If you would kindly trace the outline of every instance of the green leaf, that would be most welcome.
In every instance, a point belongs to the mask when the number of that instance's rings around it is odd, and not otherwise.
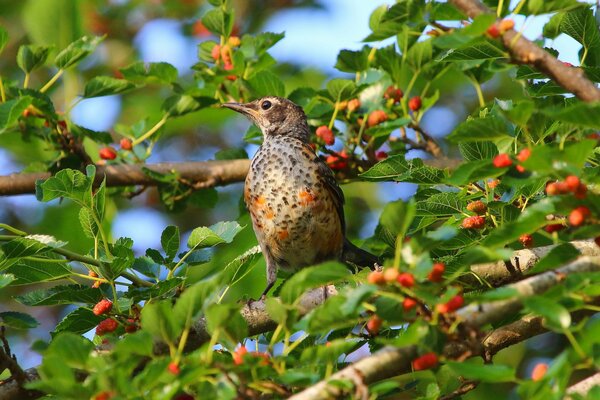
[[[11,285],[23,285],[57,280],[71,275],[72,271],[71,267],[65,262],[56,262],[57,258],[49,258],[48,260],[40,259],[34,259],[23,258],[19,259],[5,271],[14,275],[15,279]]]
[[[338,262],[331,261],[316,266],[304,268],[295,274],[283,284],[280,294],[281,300],[285,303],[292,304],[308,289],[329,284],[348,278],[350,272],[346,266]]]
[[[63,197],[71,199],[81,205],[89,204],[91,197],[91,191],[93,182],[94,181],[79,171],[70,169],[64,169],[36,186],[36,196],[39,201],[46,202],[58,198]]]
[[[210,31],[215,34],[219,36],[229,37],[233,28],[234,20],[232,14],[226,12],[221,8],[216,8],[210,10],[203,16],[201,20],[205,27]]]
[[[449,178],[445,180],[445,182],[452,185],[459,186],[484,179],[498,176],[502,174],[503,170],[495,167],[490,159],[486,160],[481,160],[464,163],[454,170]]]
[[[218,329],[219,332],[228,334],[222,336],[223,339],[228,341],[229,346],[232,347],[236,345],[238,341],[243,340],[248,334],[248,328],[246,322],[240,313],[240,304],[211,304],[206,311],[206,322],[207,331],[213,336]],[[233,342],[226,339],[233,338]]]
[[[498,42],[485,39],[462,46],[458,48],[451,48],[439,56],[437,61],[444,62],[455,61],[453,62],[472,61],[479,61],[494,60],[504,58],[508,58],[508,55]]]
[[[178,70],[172,65],[165,62],[154,62],[146,63],[139,61],[119,70],[128,81],[151,83],[155,82],[166,83],[172,83],[178,80]]]
[[[426,336],[429,332],[429,328],[427,324],[420,320],[418,320],[408,325],[408,326],[405,330],[401,331],[397,337],[390,339],[381,340],[382,343],[391,345],[397,347],[402,347],[416,345],[420,343]]]
[[[28,314],[23,313],[19,312],[8,311],[4,312],[0,312],[0,319],[1,321],[0,326],[4,326],[16,329],[31,329],[36,327],[40,324],[37,320]]]
[[[492,383],[499,382],[512,382],[516,381],[515,369],[504,365],[496,365],[467,362],[458,362],[448,361],[446,364],[449,368],[457,374],[467,379],[471,379],[479,381]]]
[[[600,55],[600,33],[594,17],[593,11],[589,8],[583,7],[565,13],[560,22],[560,30],[570,36],[584,46],[589,53],[587,58],[592,58],[593,62],[587,64],[597,65],[598,59]]]
[[[45,356],[55,356],[61,360],[63,367],[85,370],[89,358],[94,350],[94,344],[89,340],[74,333],[67,333],[67,332],[57,336],[53,339],[45,353]]]
[[[535,264],[533,268],[526,272],[529,274],[535,274],[559,267],[566,264],[571,261],[575,260],[581,253],[570,243],[563,243],[553,248],[539,261]]]
[[[406,60],[413,68],[418,70],[422,68],[432,60],[433,55],[432,40],[428,38],[428,40],[421,41],[416,43],[412,46],[410,48],[406,55]]]
[[[176,319],[180,320],[187,324],[190,324],[195,316],[200,312],[209,296],[212,294],[216,287],[216,281],[205,280],[205,281],[198,282],[186,288],[177,301],[172,311]]]
[[[510,136],[506,122],[502,119],[496,116],[488,116],[481,118],[473,118],[465,121],[458,125],[448,137],[449,140],[455,143],[474,142],[487,142],[499,139],[504,139],[512,137]]]
[[[193,230],[188,240],[188,247],[191,249],[202,247],[209,247],[224,243],[231,243],[236,235],[244,228],[234,221],[230,221],[228,222],[220,222],[209,227],[200,227]]]
[[[103,297],[102,292],[98,289],[80,285],[61,285],[46,289],[41,289],[33,291],[14,298],[21,303],[28,306],[36,306],[57,305],[77,303],[83,303],[92,304],[98,302]]]
[[[127,269],[132,267],[135,260],[134,254],[131,248],[134,242],[129,238],[119,238],[113,246],[112,252],[114,257],[110,263],[103,263],[103,265],[100,269],[103,277],[109,280],[114,280],[119,276]]]
[[[166,227],[163,231],[161,235],[161,244],[169,262],[173,260],[179,250],[180,244],[180,240],[179,227],[170,225]]]
[[[449,192],[440,193],[434,194],[428,197],[423,201],[417,202],[416,212],[416,216],[434,216],[439,217],[444,216],[448,216],[461,213],[464,206],[464,201],[461,200],[458,194],[459,193]]]
[[[563,150],[558,146],[553,146],[547,145],[536,147],[532,150],[531,156],[522,164],[528,170],[548,174],[554,174],[558,170],[563,169],[568,166],[572,168],[582,168],[595,151],[597,141],[586,139],[575,142],[571,142],[564,145]]]
[[[55,59],[55,63],[59,69],[66,69],[78,63],[94,51],[97,46],[105,37],[97,37],[83,36],[83,37],[70,44],[64,49],[58,53]]]
[[[199,110],[217,102],[214,98],[203,96],[197,96],[190,94],[173,95],[166,99],[161,108],[170,115],[168,116],[175,117],[182,116]]]
[[[347,100],[351,98],[355,95],[356,91],[356,86],[354,82],[350,80],[344,79],[333,79],[328,82],[326,86],[327,90],[331,97],[334,101],[341,100]]]
[[[88,81],[85,86],[83,97],[88,98],[98,97],[112,95],[123,93],[135,88],[135,84],[126,80],[105,76],[97,76]]]
[[[575,0],[530,0],[525,3],[526,14],[530,14],[535,15],[558,12],[561,11],[568,11],[585,5]]]
[[[8,34],[6,30],[2,27],[0,25],[0,53],[2,52],[5,46],[8,42]]]
[[[401,241],[413,221],[416,211],[416,202],[412,200],[407,202],[400,200],[388,203],[384,208],[379,221],[379,224],[376,229],[376,235],[391,246],[395,248],[398,238]]]
[[[576,102],[565,107],[549,108],[545,108],[539,109],[542,113],[556,120],[573,124],[577,126],[593,128],[594,129],[600,129],[600,103],[592,103]]]
[[[358,51],[346,50],[341,50],[338,54],[337,60],[335,68],[343,72],[358,72],[366,70],[368,67],[368,56],[372,49],[370,46],[365,45],[362,49]]]
[[[79,215],[79,220],[83,230],[85,236],[89,238],[95,238],[98,234],[98,227],[94,220],[92,213],[88,208],[80,208]]]
[[[285,86],[282,80],[275,74],[269,71],[264,70],[256,73],[249,79],[247,81],[253,92],[256,97],[271,96],[276,96],[285,97]]]
[[[11,284],[15,279],[14,275],[10,274],[0,274],[0,289],[1,289]]]
[[[13,99],[0,103],[0,131],[4,129],[9,128],[15,125],[25,109],[33,102],[33,98],[29,96],[25,96],[17,99]]]
[[[186,321],[177,318],[173,312],[172,305],[170,300],[165,300],[152,303],[146,304],[142,310],[141,317],[141,323],[145,330],[151,333],[156,338],[168,343],[174,341],[181,333],[182,328]]]
[[[22,45],[19,49],[17,55],[17,64],[25,73],[29,73],[42,66],[46,61],[52,47],[40,45]]]
[[[420,184],[437,184],[442,182],[446,178],[446,173],[442,170],[424,165],[421,159],[416,159],[406,160],[403,155],[396,155],[387,158],[376,164],[365,172],[359,175],[362,179],[373,181],[398,181],[415,183]]]
[[[562,331],[568,328],[571,323],[571,317],[567,309],[561,305],[546,297],[538,296],[532,296],[523,300],[524,306],[531,312],[539,315],[544,318],[543,323],[546,326],[556,331]]]

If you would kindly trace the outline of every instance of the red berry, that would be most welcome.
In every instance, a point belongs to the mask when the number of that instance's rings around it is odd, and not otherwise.
[[[503,168],[508,167],[512,165],[512,161],[509,155],[505,153],[502,153],[498,155],[493,159],[493,165],[497,168]]]
[[[398,270],[396,268],[390,267],[391,268],[387,268],[383,271],[383,275],[386,283],[391,283],[395,282],[400,274]]]
[[[133,146],[132,147],[132,142],[130,139],[126,138],[122,138],[120,141],[120,145],[121,149],[126,150],[131,150]]]
[[[326,162],[331,169],[334,170],[341,170],[346,169],[348,165],[347,161],[348,157],[344,150],[343,152],[328,155],[326,159]]]
[[[495,23],[489,27],[486,32],[487,32],[488,35],[493,38],[497,38],[500,34],[500,31],[498,25]]]
[[[192,30],[193,34],[198,37],[203,38],[201,37],[206,37],[211,35],[211,33],[201,21],[202,20],[197,20],[194,24]]]
[[[574,197],[578,199],[583,199],[586,197],[587,191],[587,187],[585,184],[581,183],[576,189],[574,192]]]
[[[421,109],[422,103],[420,96],[414,96],[409,100],[408,105],[410,109],[411,110],[416,112],[417,111],[420,109]]]
[[[170,373],[174,375],[178,375],[180,373],[180,369],[177,363],[175,362],[171,362],[170,364],[169,362],[167,369]]]
[[[381,285],[382,285],[387,282],[382,271],[371,271],[367,277],[367,281],[372,284]]]
[[[599,236],[595,238],[594,241],[596,244],[596,245],[600,247],[600,236]]]
[[[101,148],[99,151],[99,155],[101,159],[108,160],[113,160],[117,157],[117,153],[115,149],[109,146],[107,147]]]
[[[125,322],[127,322],[125,326],[125,332],[130,333],[136,332],[139,328],[137,324],[135,319],[131,318],[130,318]]]
[[[409,288],[414,286],[415,282],[415,280],[414,276],[410,273],[402,273],[398,275],[397,280],[397,281],[401,286]]]
[[[97,316],[108,313],[111,311],[113,303],[110,300],[106,299],[102,299],[101,301],[96,304],[93,308],[93,313]]]
[[[359,99],[352,99],[348,101],[347,107],[348,111],[353,112],[360,108],[361,104]]]
[[[481,229],[485,227],[485,217],[481,216],[469,216],[471,217],[466,217],[462,222],[462,227],[466,229]]]
[[[467,205],[467,210],[468,210],[475,213],[479,215],[484,214],[486,213],[487,209],[487,205],[480,200],[476,201],[472,202]]]
[[[570,190],[568,186],[565,182],[551,182],[546,185],[546,192],[549,196],[565,194],[569,192]]]
[[[396,103],[400,102],[403,96],[403,93],[401,89],[397,88],[392,85],[390,85],[386,90],[384,94],[384,98],[387,99],[391,99]]]
[[[438,304],[436,308],[437,311],[442,314],[453,312],[463,306],[464,302],[464,298],[460,295],[456,295],[447,302],[443,304]]]
[[[96,335],[101,336],[102,336],[107,333],[113,332],[114,331],[118,328],[118,324],[117,321],[112,318],[107,318],[99,323],[96,328]]]
[[[571,212],[568,218],[569,222],[572,226],[579,226],[583,224],[588,216],[590,215],[590,211],[587,207],[583,206],[580,206],[571,211]]]
[[[376,160],[379,161],[384,160],[384,159],[388,158],[388,154],[384,151],[377,151],[375,155]]]
[[[565,183],[568,188],[571,192],[575,192],[579,187],[581,183],[579,178],[578,177],[573,175],[570,175],[565,178]]]
[[[542,379],[545,375],[548,369],[548,364],[544,363],[539,363],[534,366],[534,367],[531,374],[531,379],[534,381],[538,381]]]
[[[317,127],[316,134],[316,136],[320,138],[324,141],[326,145],[333,145],[335,141],[335,136],[331,129],[324,125]]]
[[[519,173],[523,173],[527,170],[521,165],[516,165],[516,169]]]
[[[367,122],[368,127],[372,127],[377,125],[388,120],[388,117],[386,113],[382,110],[376,110],[371,113],[370,113],[368,117]]]
[[[370,335],[374,335],[373,336],[378,334],[382,324],[383,320],[379,317],[377,315],[373,315],[368,321],[366,327],[366,328]]]
[[[214,61],[218,61],[220,59],[221,53],[221,46],[218,44],[217,44],[212,48],[211,53],[211,55],[214,60]]]
[[[432,268],[432,269],[428,275],[428,280],[432,282],[438,282],[442,281],[443,274],[445,271],[445,264],[443,263],[435,263]]]
[[[403,310],[406,312],[408,312],[417,306],[417,301],[409,297],[406,297],[403,301]]]
[[[565,228],[566,227],[562,224],[552,224],[544,226],[544,229],[546,232],[551,233],[559,231]]]
[[[438,362],[438,357],[436,353],[430,352],[418,357],[412,361],[412,367],[414,371],[425,370],[436,366]]]
[[[103,391],[98,393],[92,397],[92,400],[109,400],[113,398],[114,394],[114,392],[110,391]]]
[[[232,356],[233,356],[233,361],[235,365],[239,365],[243,364],[243,361],[244,355],[248,353],[248,351],[246,347],[245,346],[241,346],[235,350]]]
[[[519,237],[519,241],[522,245],[523,247],[528,248],[532,247],[533,245],[533,240],[532,236],[528,234],[524,234]]]

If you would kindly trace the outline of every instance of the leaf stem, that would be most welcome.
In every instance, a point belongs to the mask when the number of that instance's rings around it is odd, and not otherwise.
[[[30,75],[29,73],[25,73],[24,81],[23,84],[23,88],[26,89],[28,88],[30,79]]]
[[[144,134],[136,139],[132,141],[132,146],[138,145],[139,144],[150,137],[163,126],[166,122],[170,114],[166,113],[153,127]]]
[[[6,95],[5,91],[2,77],[0,75],[0,102],[5,102],[6,100]]]
[[[59,69],[55,75],[43,86],[40,90],[41,93],[45,93],[62,75],[64,73],[64,69]]]

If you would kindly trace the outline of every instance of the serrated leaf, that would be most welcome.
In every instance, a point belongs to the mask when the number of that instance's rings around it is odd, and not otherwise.
[[[445,180],[445,182],[452,185],[459,186],[478,181],[487,178],[495,177],[500,175],[504,172],[494,166],[491,159],[487,160],[482,160],[464,163],[454,170],[449,178]]]
[[[376,231],[377,236],[390,245],[390,246],[395,247],[398,237],[403,238],[414,218],[416,211],[416,201],[411,201],[405,202],[401,200],[388,203],[382,212]]]
[[[526,161],[522,163],[527,170],[550,174],[554,173],[558,170],[562,169],[568,166],[576,168],[582,168],[588,159],[594,152],[597,141],[586,139],[575,142],[571,142],[564,145],[562,149],[558,146],[553,146],[547,145],[536,147],[532,151],[531,155]]]
[[[227,222],[220,222],[209,227],[200,227],[193,230],[188,240],[188,246],[190,249],[204,247],[208,247],[223,243],[231,243],[236,235],[244,228],[234,221],[229,221]]]
[[[564,13],[564,17],[560,21],[560,30],[570,36],[584,46],[588,53],[588,57],[593,59],[593,62],[588,64],[595,65],[599,61],[598,58],[600,55],[600,33],[594,17],[593,12],[590,8],[583,7]]]
[[[17,55],[17,64],[25,73],[29,73],[42,66],[46,61],[52,47],[40,45],[22,45],[19,49]]]
[[[180,240],[179,227],[170,225],[166,227],[163,231],[161,235],[161,244],[169,261],[173,260],[179,250],[180,244]]]
[[[485,116],[487,117],[469,119],[458,125],[448,137],[449,140],[455,143],[466,142],[487,142],[499,139],[504,139],[512,137],[510,136],[506,122],[502,119],[496,116]]]
[[[97,46],[105,37],[95,37],[85,36],[68,45],[67,47],[58,53],[55,59],[55,63],[59,69],[66,69],[78,63],[94,51]]]
[[[11,127],[16,124],[16,123],[23,112],[32,102],[33,98],[29,96],[25,96],[17,99],[13,99],[0,103],[0,131]]]
[[[447,192],[430,195],[426,200],[417,202],[416,212],[416,216],[434,216],[439,217],[444,216],[448,216],[461,213],[464,206],[464,201],[460,200],[458,193]]]
[[[92,213],[88,208],[81,208],[79,212],[79,220],[83,230],[85,236],[89,238],[95,238],[98,233],[98,228],[93,218]]]
[[[94,350],[94,344],[89,340],[73,333],[64,333],[54,338],[45,352],[44,356],[56,357],[62,361],[63,368],[71,368],[85,370],[86,365],[89,358]]]
[[[344,79],[332,79],[327,83],[326,87],[329,94],[334,101],[341,100],[347,100],[353,97],[356,92],[356,86],[354,82],[350,80]]]
[[[308,289],[333,283],[347,278],[350,272],[346,266],[338,262],[331,261],[315,266],[301,269],[283,284],[280,294],[281,300],[285,303],[292,304]]]
[[[438,61],[448,62],[479,61],[494,60],[504,58],[508,58],[508,55],[499,43],[494,42],[490,40],[482,40],[477,42],[468,44],[457,48],[451,48],[438,57]]]
[[[513,368],[503,365],[497,365],[466,362],[457,362],[449,361],[445,363],[449,368],[457,374],[467,379],[471,379],[484,382],[496,383],[497,382],[511,382],[516,381],[516,372]]]
[[[36,196],[39,201],[46,202],[57,198],[64,197],[68,198],[82,205],[89,204],[93,179],[91,179],[79,171],[70,169],[65,169],[60,171],[55,175],[44,181],[36,187]]]
[[[529,274],[535,274],[539,273],[562,266],[575,259],[582,254],[570,243],[562,243],[552,249],[533,266],[534,267],[526,272]]]
[[[445,171],[424,165],[421,159],[416,159],[406,160],[403,155],[397,155],[386,158],[375,165],[365,172],[359,175],[363,179],[373,181],[398,181],[415,183],[420,184],[434,184],[441,183],[446,176]]]
[[[553,108],[542,108],[540,111],[544,114],[556,120],[565,122],[579,126],[592,128],[596,129],[600,129],[600,103],[592,103],[576,102],[573,104],[565,107]]]
[[[253,92],[256,97],[271,96],[276,96],[285,97],[285,86],[282,80],[275,74],[269,71],[264,70],[258,72],[251,77],[247,81]]]
[[[155,339],[159,339],[168,343],[178,337],[181,333],[185,320],[181,320],[176,318],[172,310],[171,300],[164,300],[157,302],[146,304],[142,310],[141,317],[141,323],[145,330],[151,333]]]
[[[197,96],[189,94],[173,95],[166,99],[161,108],[170,115],[168,116],[175,117],[182,116],[199,110],[217,102],[214,98],[203,96]]]
[[[498,153],[497,147],[491,142],[485,141],[480,141],[478,142],[461,142],[458,144],[459,150],[462,156],[465,161],[475,161],[489,159],[493,159]]]
[[[201,20],[205,27],[210,31],[218,36],[222,36],[229,37],[233,28],[233,23],[234,23],[232,14],[226,12],[221,8],[216,8],[210,10],[203,16]]]
[[[97,76],[88,81],[85,86],[83,97],[85,98],[89,98],[105,96],[118,94],[126,92],[136,87],[133,83],[123,79],[118,79],[106,76]]]
[[[46,289],[41,289],[33,291],[14,298],[21,303],[28,306],[39,306],[56,305],[78,303],[85,303],[92,304],[98,302],[103,296],[102,292],[98,289],[80,285],[61,285]]]
[[[368,56],[372,49],[370,46],[365,45],[362,49],[357,51],[347,50],[341,50],[338,54],[336,63],[335,68],[343,72],[358,72],[366,70],[368,67]]]
[[[37,320],[28,314],[19,312],[9,311],[4,312],[0,312],[0,326],[4,326],[16,329],[31,329],[36,327],[40,324]]]
[[[22,285],[52,281],[67,277],[72,273],[72,269],[68,264],[60,262],[56,262],[56,259],[48,259],[47,261],[43,259],[36,259],[20,258],[12,265],[6,269],[6,272],[14,275],[15,279],[12,283],[12,285]]]
[[[178,77],[178,70],[172,65],[165,62],[152,62],[146,63],[139,61],[119,70],[121,71],[125,79],[132,81],[150,83],[154,82],[169,83],[175,82]]]

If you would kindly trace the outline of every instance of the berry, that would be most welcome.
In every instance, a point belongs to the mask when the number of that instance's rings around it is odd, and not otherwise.
[[[517,165],[516,168],[516,169],[519,173],[523,173],[527,170],[521,165]]]
[[[545,375],[548,369],[548,364],[544,363],[539,363],[534,366],[534,367],[531,374],[531,379],[534,381],[538,381],[542,379]]]
[[[595,238],[594,241],[596,244],[596,245],[600,247],[600,236],[599,236]]]
[[[392,85],[390,85],[386,90],[383,97],[386,99],[391,99],[396,103],[400,102],[403,96],[403,93],[401,89],[397,88]]]
[[[92,312],[93,310],[94,315],[98,316],[104,314],[108,313],[111,311],[113,303],[109,300],[107,299],[103,299],[94,306]]]
[[[382,271],[371,271],[367,277],[367,281],[372,284],[381,285],[382,285],[387,282]]]
[[[588,216],[590,215],[590,211],[587,207],[583,206],[580,206],[571,211],[571,212],[568,218],[569,222],[572,226],[579,226],[583,224]]]
[[[114,392],[110,391],[103,391],[98,393],[92,397],[92,400],[109,400],[113,398],[114,396]]]
[[[574,197],[578,199],[583,199],[586,197],[587,191],[587,187],[585,184],[581,183],[576,189],[574,192]]]
[[[384,160],[384,159],[388,158],[388,156],[387,152],[383,151],[377,151],[375,155],[376,160],[379,161]]]
[[[229,71],[233,70],[234,67],[232,63],[230,62],[225,62],[223,68],[225,71]]]
[[[412,367],[414,371],[425,370],[436,366],[438,362],[438,357],[436,353],[430,352],[418,357],[412,361]]]
[[[402,273],[398,275],[397,280],[397,281],[401,286],[409,288],[414,286],[415,282],[415,279],[413,275],[409,273]]]
[[[438,282],[442,281],[443,274],[445,271],[445,264],[443,263],[435,263],[432,268],[432,269],[428,275],[428,280],[431,282]]]
[[[241,41],[239,37],[237,36],[231,36],[228,40],[228,44],[232,47],[237,47],[241,45]]]
[[[132,142],[130,139],[126,138],[122,138],[120,141],[120,145],[121,149],[126,150],[131,150],[132,148]]]
[[[544,229],[546,232],[551,233],[559,231],[565,228],[566,227],[562,224],[552,224],[544,226]]]
[[[337,103],[336,104],[336,108],[338,111],[342,111],[346,110],[348,105],[348,101],[341,101]]]
[[[117,153],[115,149],[109,146],[107,147],[101,148],[99,151],[99,155],[101,159],[108,160],[113,160],[117,157]]]
[[[528,248],[532,247],[533,245],[533,240],[532,236],[528,234],[524,234],[519,237],[519,241],[522,245],[523,247]]]
[[[95,333],[99,336],[103,336],[104,334],[109,333],[114,331],[118,328],[118,324],[117,321],[112,318],[108,318],[102,321],[97,325]]]
[[[505,153],[502,153],[498,155],[493,159],[493,165],[497,168],[503,168],[508,167],[512,165],[512,160],[511,160],[509,155]]]
[[[178,375],[180,373],[180,369],[177,363],[176,362],[172,362],[168,364],[167,369],[170,373],[174,375]]]
[[[513,29],[515,24],[514,20],[510,19],[505,19],[500,22],[499,27],[500,31],[503,33],[508,30]]]
[[[329,167],[333,170],[341,170],[346,169],[348,165],[347,161],[348,157],[345,152],[346,151],[341,151],[343,152],[332,154],[327,156],[326,161]]]
[[[125,332],[130,333],[136,332],[139,328],[137,324],[135,319],[131,318],[128,318],[125,325]]]
[[[202,20],[197,20],[194,24],[192,28],[192,31],[194,35],[201,38],[203,37],[207,37],[211,35],[211,33],[201,21]]]
[[[335,141],[335,136],[331,130],[327,126],[323,125],[317,128],[316,132],[316,136],[320,138],[324,141],[326,145],[333,145]]]
[[[89,270],[88,272],[88,276],[93,277],[98,277],[97,273],[92,270]]]
[[[230,64],[232,64],[231,53],[231,48],[228,44],[221,46],[220,51],[220,56],[222,59],[225,65]]]
[[[487,205],[480,200],[476,201],[472,202],[467,205],[467,210],[468,210],[475,213],[479,215],[485,214],[487,210]]]
[[[481,216],[469,216],[471,217],[466,217],[462,222],[462,227],[466,229],[480,229],[484,228],[485,224],[485,217]]]
[[[549,196],[565,194],[569,192],[570,190],[568,186],[565,182],[552,182],[547,184],[546,188],[546,192]]]
[[[579,187],[581,183],[579,178],[578,177],[573,175],[570,175],[565,178],[565,183],[568,188],[571,192],[575,192]]]
[[[239,365],[243,364],[243,361],[244,355],[248,353],[248,349],[244,346],[240,346],[239,348],[235,350],[232,356],[233,356],[233,361],[235,365]]]
[[[464,298],[460,295],[456,295],[447,302],[442,304],[438,304],[435,309],[441,314],[450,313],[455,311],[464,305]]]
[[[383,320],[379,317],[377,315],[373,315],[368,321],[366,327],[366,328],[369,333],[369,334],[374,336],[378,334],[382,324]]]
[[[395,282],[400,274],[398,270],[397,269],[392,267],[393,268],[386,268],[383,272],[383,276],[385,280],[386,281],[384,282],[391,283]]]
[[[500,34],[500,31],[498,25],[495,23],[488,28],[486,32],[489,36],[493,38],[497,38]]]
[[[524,148],[526,149],[521,150],[517,156],[516,158],[521,162],[525,162],[530,156],[531,154],[531,150],[528,148]]]
[[[409,100],[408,105],[410,109],[411,110],[416,112],[417,111],[420,109],[421,109],[422,103],[420,96],[414,96]]]
[[[497,187],[500,183],[501,182],[497,179],[492,179],[487,182],[489,188],[493,189]]]
[[[409,297],[406,297],[403,301],[403,310],[406,312],[408,312],[417,306],[417,301]]]
[[[370,127],[376,126],[377,125],[388,120],[388,117],[386,113],[382,110],[376,110],[369,114],[367,121],[367,125]]]
[[[221,55],[221,46],[217,44],[212,48],[211,53],[211,55],[213,59],[215,62],[219,60]]]
[[[348,101],[347,107],[348,111],[353,112],[360,108],[361,104],[359,99],[352,99]]]

